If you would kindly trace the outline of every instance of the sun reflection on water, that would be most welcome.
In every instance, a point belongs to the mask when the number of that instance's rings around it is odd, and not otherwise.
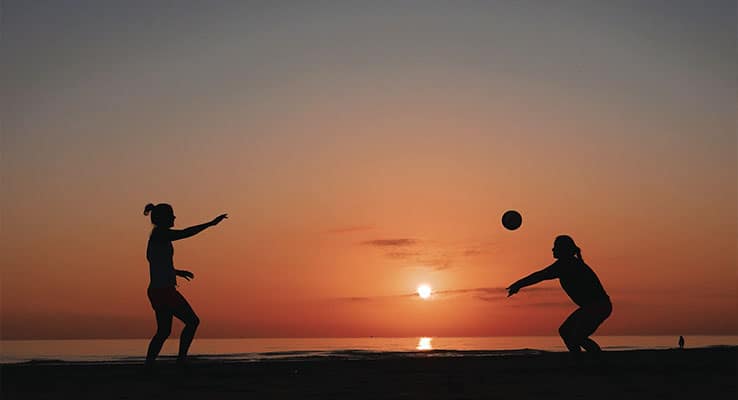
[[[432,346],[431,341],[432,343],[432,338],[430,337],[421,337],[416,348],[418,350],[432,350]]]

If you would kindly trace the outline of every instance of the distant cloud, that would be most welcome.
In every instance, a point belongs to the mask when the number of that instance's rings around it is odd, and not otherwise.
[[[374,246],[379,247],[399,247],[412,246],[419,242],[418,240],[409,238],[401,238],[397,239],[378,239],[361,242],[364,245]]]
[[[374,226],[370,225],[356,225],[354,226],[349,226],[339,227],[327,230],[325,233],[332,234],[341,234],[357,232],[361,231],[365,231],[374,229]]]
[[[383,251],[385,257],[393,260],[404,261],[404,265],[410,264],[414,266],[429,267],[435,270],[444,270],[459,265],[458,260],[483,255],[495,245],[489,243],[449,244],[443,244],[412,238],[388,238],[386,239],[377,239],[360,242],[361,245],[374,247]]]
[[[417,263],[428,266],[433,267],[434,270],[438,271],[447,269],[453,266],[452,260],[449,256],[445,258],[419,258]]]
[[[366,302],[371,300],[371,298],[369,297],[347,297],[345,298],[341,298],[339,299],[351,302]]]
[[[543,302],[516,304],[511,304],[511,307],[522,308],[560,308],[567,307],[571,308],[576,305],[574,303],[561,301],[562,302]]]
[[[367,302],[379,301],[413,297],[418,295],[415,293],[407,293],[405,294],[390,295],[370,296],[361,296],[341,297],[330,299],[333,301],[352,303]]]
[[[398,259],[406,259],[418,257],[422,255],[422,253],[417,251],[389,251],[384,254],[389,258]]]
[[[458,289],[445,290],[434,292],[437,294],[459,294],[472,293],[479,294],[477,293],[488,294],[503,293],[507,293],[506,289],[502,287],[479,287],[481,288]]]

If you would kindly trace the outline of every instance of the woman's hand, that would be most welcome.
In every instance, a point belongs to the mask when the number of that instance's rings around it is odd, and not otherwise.
[[[184,270],[175,270],[175,274],[178,276],[185,278],[188,282],[189,281],[192,279],[194,279],[194,275],[192,272]]]
[[[224,219],[228,218],[228,216],[227,214],[223,214],[218,216],[209,223],[213,226],[214,226],[221,222]]]
[[[521,289],[515,284],[513,284],[506,288],[508,291],[508,296],[506,297],[509,297],[513,295],[519,291]]]

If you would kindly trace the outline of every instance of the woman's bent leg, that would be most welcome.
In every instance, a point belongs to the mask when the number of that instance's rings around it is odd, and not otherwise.
[[[581,346],[588,352],[601,352],[600,346],[593,340],[590,337],[597,329],[610,315],[612,311],[612,306],[609,300],[608,300],[586,307],[582,313],[578,327],[578,331],[577,335],[582,338],[581,341]]]
[[[178,357],[178,361],[183,361],[186,359],[188,351],[200,321],[197,315],[183,297],[184,304],[174,312],[174,316],[183,321],[185,325],[180,336],[180,343]]]
[[[572,352],[581,352],[582,337],[579,334],[579,326],[582,313],[582,309],[580,308],[572,313],[562,324],[559,329],[559,333],[569,351]]]
[[[152,364],[160,352],[164,342],[169,336],[171,331],[172,317],[172,313],[164,310],[160,310],[156,312],[155,310],[157,323],[157,331],[151,340],[148,348],[146,360],[146,364]]]

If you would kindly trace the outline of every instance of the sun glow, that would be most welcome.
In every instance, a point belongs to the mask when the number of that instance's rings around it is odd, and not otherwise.
[[[430,337],[421,337],[416,348],[418,350],[432,350],[432,343],[431,345],[432,338]]]
[[[432,290],[430,286],[426,284],[422,284],[418,286],[417,291],[418,295],[423,299],[429,299],[432,293]]]

